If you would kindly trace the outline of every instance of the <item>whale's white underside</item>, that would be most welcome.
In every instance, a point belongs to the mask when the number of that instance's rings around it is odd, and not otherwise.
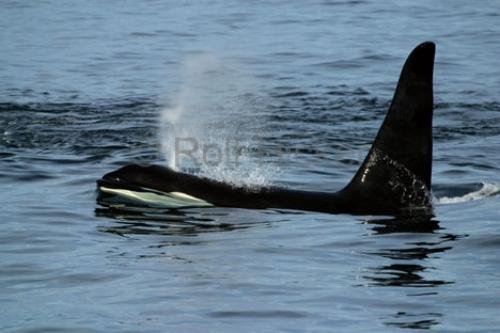
[[[115,196],[119,199],[124,199],[129,203],[135,203],[152,207],[165,208],[175,208],[198,207],[212,207],[213,205],[206,201],[181,192],[167,192],[169,193],[155,191],[153,192],[148,191],[148,189],[143,189],[146,191],[134,191],[126,189],[110,188],[102,186],[99,189],[104,193],[110,194]]]

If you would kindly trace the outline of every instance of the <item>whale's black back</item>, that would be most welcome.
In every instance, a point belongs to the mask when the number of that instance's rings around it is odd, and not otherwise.
[[[409,56],[403,67],[391,106],[368,154],[358,171],[348,185],[340,191],[331,193],[299,191],[280,188],[266,187],[249,189],[179,172],[160,166],[151,166],[129,165],[108,174],[98,181],[99,189],[103,186],[144,190],[149,189],[169,193],[180,192],[202,200],[216,206],[254,208],[285,208],[336,213],[369,214],[398,214],[423,208],[427,213],[431,207],[430,196],[432,153],[433,73],[435,46],[432,42],[425,42],[416,47]]]

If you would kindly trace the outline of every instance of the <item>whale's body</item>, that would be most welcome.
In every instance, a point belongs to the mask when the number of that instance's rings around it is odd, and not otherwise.
[[[128,165],[105,175],[98,182],[99,202],[106,205],[115,197],[147,205],[175,208],[220,206],[261,209],[270,208],[291,209],[332,213],[391,215],[417,211],[427,213],[432,211],[430,191],[431,183],[432,151],[433,75],[435,45],[431,42],[425,42],[416,47],[405,62],[390,108],[369,152],[360,168],[346,187],[337,192],[322,192],[294,190],[277,187],[238,187],[225,183],[177,171],[157,165]]]

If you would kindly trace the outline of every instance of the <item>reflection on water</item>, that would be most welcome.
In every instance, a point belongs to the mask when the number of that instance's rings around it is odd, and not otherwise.
[[[152,235],[160,235],[195,236],[201,233],[212,232],[233,231],[239,229],[244,229],[257,224],[269,224],[269,222],[254,222],[234,223],[225,221],[231,214],[218,209],[187,210],[165,209],[160,209],[140,207],[124,206],[112,206],[94,209],[96,216],[115,219],[118,225],[100,226],[99,231],[115,234],[126,237],[133,235],[149,234]]]
[[[435,276],[442,270],[434,259],[453,248],[453,242],[465,236],[445,233],[438,220],[429,216],[415,216],[411,217],[383,218],[370,219],[366,222],[377,242],[375,248],[369,249],[364,253],[380,258],[374,262],[383,263],[370,268],[369,263],[365,263],[363,278],[367,282],[361,287],[388,288],[397,288],[397,293],[402,292],[406,301],[398,305],[395,312],[387,314],[379,318],[384,325],[405,329],[430,329],[442,322],[444,314],[439,311],[427,309],[423,311],[418,307],[412,308],[412,299],[419,300],[426,297],[434,297],[439,294],[439,288],[444,285],[452,285],[456,281]],[[106,224],[99,227],[100,231],[125,237],[140,235],[175,236],[181,237],[161,237],[147,247],[151,252],[141,255],[137,258],[148,258],[165,257],[188,263],[193,263],[192,259],[164,250],[173,246],[186,245],[197,245],[208,241],[201,237],[195,238],[203,233],[233,231],[259,225],[270,225],[281,220],[291,218],[287,214],[296,215],[293,211],[287,212],[268,210],[261,211],[257,214],[251,210],[238,210],[218,208],[175,210],[117,205],[98,208],[94,211],[97,216],[111,218],[112,222],[108,220]],[[263,216],[264,223],[245,218],[245,213],[249,216]],[[273,317],[275,313],[266,314]],[[418,292],[413,288],[419,288]]]
[[[369,282],[368,286],[382,287],[427,288],[433,289],[419,293],[406,294],[410,297],[421,297],[439,294],[437,288],[443,285],[453,284],[455,281],[432,278],[432,273],[441,269],[433,265],[436,261],[432,261],[439,253],[443,253],[452,249],[452,242],[464,236],[442,233],[443,229],[439,226],[439,222],[431,216],[414,216],[412,217],[404,217],[370,220],[366,222],[371,225],[375,235],[385,235],[393,233],[428,234],[431,240],[421,241],[407,241],[397,247],[382,248],[368,253],[393,261],[391,263],[366,269],[368,273],[363,277]],[[401,311],[388,318],[383,318],[385,325],[409,329],[429,329],[433,326],[439,324],[443,314],[439,313],[410,313],[406,311]]]
[[[377,234],[384,234],[408,232],[417,233],[432,233],[440,228],[439,225],[439,221],[438,221],[427,215],[416,215],[418,216],[402,217],[392,218],[374,219],[366,221],[368,224],[373,225],[372,230]]]
[[[434,326],[440,323],[439,319],[444,316],[439,313],[432,313],[412,314],[404,312],[397,312],[391,319],[391,321],[386,322],[386,326],[392,326],[405,329],[430,329]]]
[[[410,264],[393,264],[389,265],[377,267],[373,269],[373,276],[366,276],[364,277],[372,281],[372,285],[381,286],[416,287],[435,287],[444,284],[449,284],[454,282],[440,280],[426,279],[422,275],[428,268],[422,265]]]
[[[430,279],[426,279],[423,274],[435,268],[425,265],[425,259],[429,259],[435,254],[444,252],[452,249],[452,246],[442,244],[455,240],[458,236],[437,234],[436,231],[440,229],[438,221],[429,216],[417,216],[415,217],[401,217],[389,219],[379,219],[367,221],[370,224],[376,225],[373,228],[376,234],[403,233],[425,233],[434,234],[439,238],[435,241],[425,242],[409,242],[403,243],[404,247],[399,248],[383,248],[369,253],[371,254],[390,259],[396,262],[386,265],[382,265],[368,270],[373,274],[364,277],[369,280],[371,285],[378,286],[426,287],[435,287],[440,285],[454,283],[451,281],[447,281]]]

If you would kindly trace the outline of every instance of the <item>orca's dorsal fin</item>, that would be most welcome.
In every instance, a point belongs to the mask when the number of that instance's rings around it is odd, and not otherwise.
[[[370,200],[380,205],[381,211],[398,211],[405,208],[430,207],[431,203],[430,196],[432,157],[432,125],[433,103],[433,73],[435,50],[435,45],[431,42],[424,42],[415,48],[408,57],[403,67],[391,105],[384,121],[365,160],[349,184],[341,192],[356,200]]]

